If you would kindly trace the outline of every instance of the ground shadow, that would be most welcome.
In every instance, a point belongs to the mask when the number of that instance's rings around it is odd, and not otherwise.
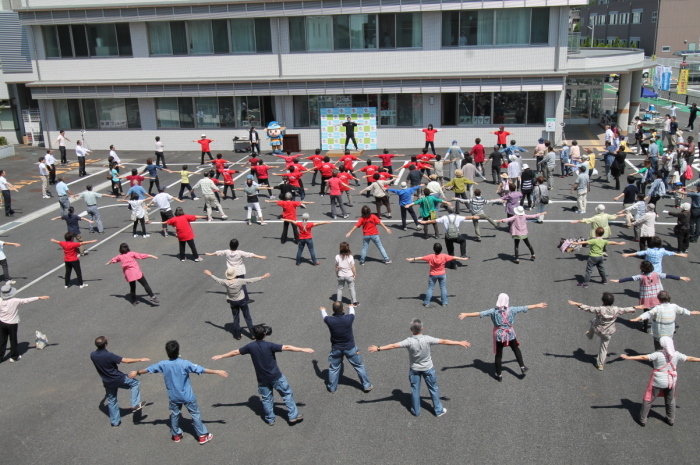
[[[497,256],[490,259],[484,259],[483,261],[485,262],[499,260],[512,262],[515,258],[513,254],[499,253],[498,252]],[[527,258],[529,261],[529,250],[527,254]],[[528,248],[524,246],[526,250]]]
[[[234,403],[217,403],[211,405],[215,408],[224,407],[247,407],[264,421],[265,414],[262,402],[259,396],[252,395],[246,402]],[[287,417],[287,413],[286,408],[283,408],[285,402],[275,402],[273,405],[273,412],[276,416]],[[303,407],[307,404],[296,402],[297,407]]]
[[[553,282],[565,282],[570,281],[583,282],[584,276],[579,274],[575,274],[573,277],[564,279],[557,280],[553,280]]]
[[[362,384],[358,381],[344,376],[345,363],[343,363],[340,370],[338,385],[344,385],[356,388],[360,390],[364,390]],[[328,375],[329,369],[322,370],[320,369],[318,360],[312,360],[313,367],[315,373],[318,378],[324,381],[324,384],[326,384],[328,380]]]
[[[144,422],[142,421],[148,417],[144,413],[143,409],[135,412],[130,408],[124,408],[120,407],[120,417],[124,418],[129,415],[132,415],[132,420],[135,424]],[[98,406],[98,409],[109,418],[109,410],[106,397],[107,396],[103,397]],[[153,401],[150,403],[146,402],[144,405],[144,408],[154,405]]]
[[[222,326],[214,323],[210,321],[206,321],[204,322],[216,328],[221,329],[229,333],[235,338],[233,328],[234,330],[234,326],[233,322],[226,323]],[[252,329],[242,325],[242,329],[241,333],[251,339],[254,339],[252,333]]]
[[[583,348],[578,348],[570,355],[565,354],[561,354],[545,353],[542,355],[558,358],[571,358],[584,363],[589,364],[596,364],[596,355],[591,354],[587,354]]]
[[[368,404],[391,401],[398,402],[410,412],[412,407],[412,396],[410,392],[404,392],[399,389],[394,389],[391,396],[377,399],[367,400],[362,399],[357,401],[358,404]],[[421,408],[429,411],[433,411],[432,405],[428,402],[429,396],[420,397],[420,404]],[[450,400],[446,397],[440,397],[441,400]]]
[[[627,410],[629,414],[633,420],[638,421],[639,416],[642,404],[639,402],[635,402],[629,399],[621,399],[619,405],[601,406],[591,406],[591,409],[618,409]],[[658,405],[654,407],[653,405],[648,418],[655,418],[665,422],[665,417],[658,413],[654,411],[654,408],[665,407],[662,405]]]
[[[478,359],[474,359],[472,364],[456,366],[447,367],[443,367],[440,371],[445,371],[454,369],[475,368],[495,379],[495,362],[491,363]],[[513,375],[522,379],[524,376],[521,374],[517,373],[506,366],[502,367],[502,372],[507,372]],[[503,362],[503,364],[515,363],[518,361],[512,360]]]
[[[154,307],[158,306],[158,305],[148,300],[143,296],[137,295],[136,298],[136,302],[142,303],[146,303],[148,305],[152,307]],[[132,304],[130,295],[128,294],[123,295],[119,294],[110,294],[111,297],[116,297],[122,299],[131,305]]]

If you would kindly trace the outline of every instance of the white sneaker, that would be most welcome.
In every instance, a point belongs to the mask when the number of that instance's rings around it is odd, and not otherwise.
[[[146,238],[150,237],[150,234],[148,234],[144,235],[141,237]]]
[[[200,257],[193,260],[196,262],[200,262],[204,260]]]
[[[6,283],[7,284],[13,285],[17,283],[16,282],[15,280],[7,280]]]
[[[69,286],[64,286],[64,289],[68,289]]]
[[[85,283],[79,286],[80,290],[81,289],[89,286],[87,285],[89,284]]]
[[[138,237],[138,235],[136,234],[134,234],[133,237]]]
[[[437,417],[440,417],[446,414],[447,410],[447,409],[443,407],[443,408],[442,412],[437,415]]]
[[[49,196],[45,195],[41,198],[46,199],[51,198]]]

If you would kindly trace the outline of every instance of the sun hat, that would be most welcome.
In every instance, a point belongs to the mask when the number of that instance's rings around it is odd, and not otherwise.
[[[13,297],[18,291],[17,289],[13,287],[10,283],[6,283],[6,284],[1,287],[3,288],[0,288],[0,298],[7,299]]]
[[[201,138],[205,138],[206,137],[205,134],[201,134]]]
[[[543,142],[544,144],[544,140],[543,138],[539,138],[538,141],[538,143],[542,144]]]
[[[596,208],[596,211],[600,213],[601,212],[605,211],[605,206],[603,204],[599,204]]]
[[[516,215],[524,215],[525,213],[524,208],[521,206],[519,206],[514,209],[515,216]]]
[[[528,169],[529,167],[529,165],[527,164],[523,164],[522,169],[525,170],[523,169]]]
[[[455,169],[455,174],[458,178],[459,177],[463,176],[463,171],[461,169],[457,169],[456,171]]]
[[[507,178],[509,177],[507,173],[503,173],[499,176],[502,178]]]
[[[685,202],[680,205],[681,210],[685,211],[689,211],[691,207],[691,204],[687,202]]]
[[[238,268],[236,267],[230,267],[226,269],[225,275],[226,279],[234,279],[237,275],[238,277]]]
[[[405,182],[401,182],[400,186],[403,188],[406,188],[407,187],[407,183]]]

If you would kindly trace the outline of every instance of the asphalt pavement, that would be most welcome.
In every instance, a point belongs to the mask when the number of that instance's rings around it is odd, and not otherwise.
[[[364,394],[354,371],[347,363],[337,393],[329,394],[324,385],[330,341],[318,308],[331,305],[335,294],[334,255],[368,200],[356,194],[350,217],[313,230],[319,266],[311,266],[306,250],[304,264],[295,267],[295,243],[280,244],[279,206],[262,203],[268,226],[245,225],[245,199],[222,202],[229,220],[197,221],[194,226],[199,253],[225,249],[231,237],[240,240],[240,249],[268,257],[246,260],[248,278],[270,272],[272,277],[249,286],[253,321],[273,326],[272,342],[314,348],[314,354],[284,352],[277,357],[305,420],[289,426],[281,398],[275,396],[276,426],[264,423],[252,364],[247,355],[213,362],[210,357],[243,346],[230,333],[232,317],[222,288],[202,272],[207,269],[223,277],[226,262],[220,257],[205,257],[203,262],[179,262],[177,238],[160,236],[160,224],[148,224],[150,238],[132,237],[128,209],[109,198],[100,199],[106,235],[83,234],[84,240],[98,239],[81,262],[88,288],[63,288],[62,251],[48,240],[63,237],[65,223],[49,219],[57,214],[57,200],[42,200],[35,177],[37,149],[29,149],[1,163],[11,182],[21,182],[20,193],[12,193],[16,215],[0,226],[0,240],[21,243],[21,248],[5,247],[11,274],[22,297],[49,295],[51,299],[20,306],[21,361],[0,363],[0,421],[4,430],[0,443],[4,464],[93,463],[113,464],[230,462],[235,463],[492,463],[516,460],[521,463],[648,463],[670,459],[678,463],[695,463],[700,401],[692,388],[700,383],[700,367],[690,363],[679,366],[678,412],[674,428],[664,422],[663,400],[656,400],[646,429],[634,423],[651,371],[649,364],[622,360],[619,355],[652,353],[652,339],[626,317],[620,318],[604,372],[593,366],[599,342],[584,337],[591,315],[568,305],[567,299],[598,305],[603,291],[614,292],[618,306],[637,305],[638,288],[636,283],[601,285],[596,273],[588,290],[575,286],[585,272],[586,252],[568,255],[557,250],[560,238],[588,235],[588,225],[568,223],[583,216],[570,211],[575,202],[569,191],[574,178],[555,178],[545,224],[528,223],[537,259],[532,261],[521,245],[521,264],[512,262],[513,242],[509,234],[482,224],[483,242],[475,242],[471,222],[463,223],[461,232],[468,235],[467,262],[448,273],[449,306],[425,308],[420,304],[427,287],[428,265],[408,262],[404,258],[432,253],[433,239],[425,240],[416,230],[401,230],[397,199],[392,197],[394,219],[384,219],[393,234],[379,233],[393,264],[384,265],[376,248],[371,244],[366,265],[358,267],[357,292],[361,303],[353,329],[374,389]],[[109,350],[127,358],[165,359],[164,342],[178,339],[182,357],[209,368],[228,370],[230,377],[191,376],[204,421],[215,439],[199,448],[188,414],[181,423],[186,435],[179,445],[170,441],[168,401],[161,374],[140,376],[143,399],[149,403],[137,418],[128,413],[129,392],[119,391],[124,417],[120,428],[110,428],[101,381],[88,357],[99,334],[109,337]],[[403,349],[370,354],[366,347],[397,342],[409,336],[409,322],[416,317],[423,319],[426,335],[471,342],[471,348],[436,346],[432,352],[446,415],[436,419],[425,385],[422,391],[422,415],[414,418],[409,411],[408,355]],[[513,306],[547,302],[549,307],[518,315],[515,327],[529,372],[522,378],[511,351],[505,349],[503,383],[495,381],[490,319],[458,319],[458,313],[492,309],[500,292],[508,292]],[[134,250],[159,256],[139,263],[161,304],[154,307],[145,298],[134,308],[127,299],[128,287],[119,266],[105,266],[124,241]],[[694,279],[690,282],[664,281],[675,303],[696,311],[693,289],[700,278],[697,246],[691,243],[690,258],[666,257],[663,270]],[[619,255],[637,249],[629,229],[613,226],[613,240],[627,240],[626,246],[610,246],[605,268],[612,279],[638,274],[640,260]],[[676,350],[700,357],[700,318],[679,316]],[[94,152],[88,178],[78,179],[76,166],[64,173],[73,193],[105,183],[104,152]],[[594,178],[587,216],[602,202],[610,214],[622,209],[610,184]],[[311,220],[329,220],[329,199],[319,196],[308,174],[305,180]],[[668,246],[675,247],[672,218],[661,213],[656,230]],[[168,153],[171,169],[186,163],[197,167],[199,152]],[[121,160],[139,169],[150,152],[120,152]],[[35,330],[47,333],[51,345],[40,351],[33,347]],[[160,180],[176,195],[180,176],[163,173]],[[202,201],[186,200],[185,213],[202,214]],[[361,230],[348,239],[356,258],[361,248]],[[496,219],[505,217],[503,206],[487,206],[487,213]],[[495,198],[495,185],[479,183],[486,198]],[[122,371],[146,368],[148,363],[122,365]],[[240,161],[245,155],[225,152],[226,159]],[[672,199],[663,199],[659,211],[672,206]],[[75,200],[76,212],[84,212],[84,202]],[[629,157],[638,166],[642,157]]]

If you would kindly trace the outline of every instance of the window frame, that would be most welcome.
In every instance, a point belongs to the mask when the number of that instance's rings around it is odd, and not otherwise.
[[[643,9],[633,9],[631,12],[630,16],[630,20],[631,24],[642,24],[643,18]]]
[[[651,23],[657,23],[658,19],[658,11],[653,11],[651,14]]]
[[[42,39],[44,47],[44,58],[48,60],[61,59],[91,59],[95,58],[102,59],[125,58],[133,58],[133,44],[131,43],[130,28],[130,23],[102,23],[96,24],[102,26],[112,26],[114,35],[116,39],[116,45],[117,55],[90,55],[90,36],[87,27],[96,25],[91,23],[86,24],[54,25],[41,25]],[[87,56],[76,56],[76,49],[74,33],[76,27],[82,27],[85,34],[85,45],[87,49]],[[68,27],[70,38],[71,56],[63,56],[62,52],[60,36],[58,33],[58,26],[64,26]],[[121,34],[121,38],[128,37],[130,53],[122,53],[123,49],[125,45],[120,44],[120,34],[117,27],[118,24],[127,26],[129,34],[127,35]],[[49,49],[48,44],[47,34],[49,30],[53,30],[58,52],[58,56],[48,56]]]
[[[548,46],[550,39],[549,29],[547,32],[547,42],[533,42],[533,14],[536,9],[546,9],[549,14],[550,7],[527,7],[529,13],[528,28],[527,34],[528,38],[528,43],[497,43],[498,33],[498,13],[505,10],[500,9],[463,10],[442,11],[441,25],[444,25],[444,15],[447,14],[459,13],[457,28],[458,34],[457,41],[457,45],[445,45],[444,38],[441,32],[441,49],[485,47],[526,47]],[[492,12],[492,36],[490,44],[477,45],[459,45],[459,33],[462,29],[462,13],[477,11],[480,13]],[[597,13],[591,13],[589,16],[589,24],[594,24]],[[548,22],[548,28],[550,24],[548,15]]]
[[[473,127],[482,128],[485,126],[504,124],[521,127],[526,126],[544,126],[546,114],[541,123],[528,123],[530,116],[530,104],[531,94],[543,94],[542,97],[546,100],[546,91],[517,91],[511,93],[525,94],[524,106],[525,112],[523,119],[524,123],[518,123],[512,122],[504,123],[495,121],[495,108],[496,94],[507,94],[512,92],[472,92],[444,93],[442,99],[450,95],[454,96],[454,111],[453,120],[457,122],[454,125],[445,123],[444,105],[444,101],[441,101],[441,109],[440,116],[441,126],[458,128],[465,127]],[[461,95],[466,95],[471,93],[471,114],[472,122],[468,123],[460,123],[460,117]],[[486,115],[476,116],[477,95],[481,94],[490,94],[490,114]],[[488,116],[488,121],[479,124],[474,122],[478,117],[485,117]]]
[[[608,20],[608,24],[611,25],[617,25],[617,21],[618,13],[617,11],[611,11],[613,12],[609,12],[608,16],[609,16]]]
[[[141,121],[140,111],[139,110],[138,126],[129,126],[129,104],[135,103],[139,109],[138,102],[138,98],[127,98],[111,97],[107,99],[121,101],[126,115],[127,128],[119,127],[110,128],[108,127],[102,127],[101,123],[100,114],[101,110],[98,101],[105,99],[101,98],[79,99],[59,99],[53,100],[53,102],[62,101],[77,101],[79,110],[80,122],[80,127],[75,127],[71,123],[69,127],[60,124],[59,117],[56,104],[54,104],[54,116],[57,127],[70,130],[80,130],[85,129],[110,131],[117,130],[143,130],[143,125]],[[97,126],[88,127],[86,124],[86,118],[85,107],[90,105],[94,110]]]
[[[671,46],[662,46],[661,48],[661,52],[664,53],[670,53],[671,51]]]
[[[324,95],[315,94],[309,95],[300,95],[294,96],[293,102],[294,124],[294,129],[313,129],[320,128],[320,117],[318,117],[319,124],[311,124],[312,118],[311,111],[318,111],[323,108],[337,108],[336,97],[350,97],[352,103],[343,107],[357,107],[376,106],[377,110],[377,128],[416,128],[423,127],[423,94],[417,93],[378,93],[376,94],[358,94]],[[398,95],[411,95],[411,117],[412,125],[398,125]],[[381,100],[382,96],[387,96],[387,101],[393,101],[395,114],[388,117],[393,117],[396,122],[393,124],[381,124]],[[298,115],[301,119],[302,123],[298,125],[296,104],[306,105],[306,115]],[[333,99],[333,106],[320,105],[320,98],[328,99],[329,97]],[[313,106],[310,104],[311,98],[315,98],[317,103]],[[357,101],[356,97],[364,97],[364,102]],[[303,125],[304,117],[310,123],[307,125]],[[306,100],[303,102],[299,102],[300,97]],[[418,118],[416,118],[416,111],[419,111]],[[356,105],[360,103],[364,103],[364,105]],[[418,104],[421,106],[417,109]]]

